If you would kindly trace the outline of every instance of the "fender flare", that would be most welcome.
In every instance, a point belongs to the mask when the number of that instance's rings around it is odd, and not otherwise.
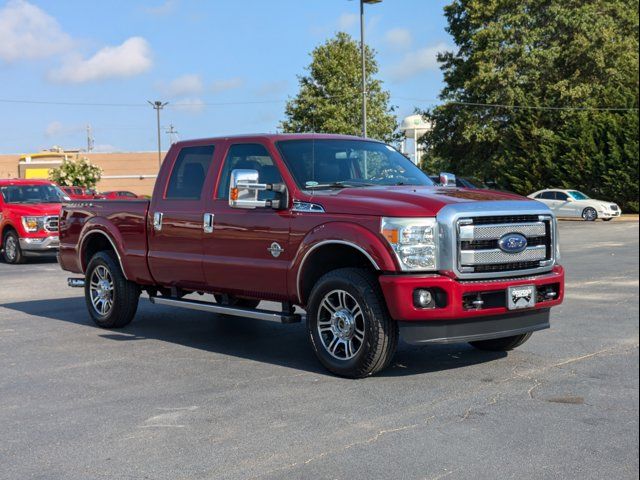
[[[398,269],[394,258],[382,239],[363,226],[346,222],[329,222],[318,226],[306,235],[300,244],[295,256],[292,261],[292,266],[288,284],[296,287],[290,289],[299,302],[302,302],[301,281],[306,262],[313,252],[323,246],[333,244],[348,246],[357,250],[367,258],[376,271],[394,271]]]
[[[116,254],[121,270],[125,278],[129,280],[129,276],[122,260],[123,244],[121,236],[115,226],[98,218],[93,221],[90,221],[85,224],[79,237],[78,246],[78,264],[84,273],[87,267],[87,262],[84,261],[84,255],[87,239],[95,235],[101,235],[107,238],[113,249]]]

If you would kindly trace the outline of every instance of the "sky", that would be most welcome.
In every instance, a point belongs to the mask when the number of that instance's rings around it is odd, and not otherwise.
[[[257,132],[275,132],[284,115],[285,102],[299,91],[297,76],[305,73],[313,49],[341,30],[359,39],[359,3],[351,0],[113,0],[96,2],[83,0],[0,0],[0,153],[27,153],[58,145],[67,149],[86,148],[86,125],[91,125],[96,151],[149,151],[157,148],[156,116],[147,100],[168,102],[161,115],[163,149],[168,145],[170,124],[178,133],[174,138],[185,139]],[[436,60],[437,52],[453,49],[442,8],[452,0],[385,0],[380,4],[366,5],[366,43],[377,51],[380,75],[400,118],[437,102],[443,78]],[[47,102],[68,103],[58,106]]]

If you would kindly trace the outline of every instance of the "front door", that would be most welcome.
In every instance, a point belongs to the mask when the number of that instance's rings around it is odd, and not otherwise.
[[[173,161],[173,166],[166,185],[156,185],[153,200],[149,212],[148,262],[152,276],[157,283],[166,286],[174,286],[189,289],[204,289],[206,282],[202,266],[202,244],[204,232],[203,227],[206,199],[205,190],[212,191],[213,182],[211,173],[214,154],[214,145],[184,147],[172,158],[168,157],[165,161]]]
[[[294,254],[289,245],[289,232],[291,213],[289,209],[277,210],[270,208],[242,209],[230,207],[228,201],[229,185],[232,169],[250,169],[259,171],[259,183],[283,183],[280,171],[266,145],[259,143],[233,143],[229,142],[215,196],[206,210],[214,213],[213,232],[205,234],[203,262],[206,280],[210,290],[222,293],[267,298],[274,300],[286,300],[286,281],[288,268]],[[259,200],[274,199],[275,192],[259,192]]]

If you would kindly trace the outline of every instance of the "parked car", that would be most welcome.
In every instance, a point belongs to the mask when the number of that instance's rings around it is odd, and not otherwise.
[[[56,253],[59,245],[58,232],[59,213],[63,202],[70,200],[62,190],[51,182],[39,180],[0,179],[0,247],[5,262],[13,264],[22,263],[26,256],[37,254],[47,254]]]
[[[75,186],[71,187],[65,186],[60,186],[60,189],[72,200],[84,200],[95,199],[97,194],[96,194],[95,190],[89,189],[82,187]]]
[[[456,175],[455,180],[456,185],[458,188],[479,189],[489,189],[490,187],[480,180],[476,178],[468,177],[457,177]],[[436,175],[430,175],[429,178],[437,185],[442,185],[440,176]]]
[[[556,225],[553,213],[543,204],[512,194],[490,191],[480,192],[433,185],[428,176],[392,147],[380,142],[347,136],[305,134],[225,137],[173,143],[158,174],[151,202],[97,201],[88,206],[64,206],[61,219],[61,268],[84,276],[68,278],[69,286],[83,287],[89,316],[102,328],[125,327],[135,315],[141,290],[146,292],[153,303],[235,316],[292,323],[302,320],[294,306],[305,309],[307,330],[312,348],[322,364],[333,373],[347,377],[365,377],[386,368],[394,355],[399,335],[412,344],[467,342],[481,350],[508,351],[524,343],[534,331],[549,328],[550,308],[563,302],[564,270],[558,263]],[[262,300],[280,302],[283,310],[276,312],[257,308]],[[212,294],[217,303],[184,297],[195,292]]]
[[[555,213],[557,217],[574,218],[582,218],[586,221],[594,221],[600,218],[606,221],[609,221],[621,215],[621,211],[618,205],[614,203],[600,200],[592,199],[584,193],[576,190],[554,189],[547,189],[532,193],[529,197],[545,204]]]
[[[138,195],[132,192],[128,191],[109,191],[107,192],[103,192],[97,196],[101,199],[114,200],[135,200],[139,199]]]

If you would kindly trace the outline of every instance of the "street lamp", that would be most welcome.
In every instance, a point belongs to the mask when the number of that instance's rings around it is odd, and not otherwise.
[[[360,0],[360,19],[361,41],[361,57],[362,79],[362,135],[365,139],[367,136],[367,102],[366,77],[365,32],[364,9],[364,4],[374,4],[381,3],[383,0]]]
[[[147,101],[157,112],[157,129],[158,151],[158,163],[160,168],[162,160],[161,155],[161,144],[160,121],[160,110],[169,103],[168,102],[154,101],[156,102]]]

